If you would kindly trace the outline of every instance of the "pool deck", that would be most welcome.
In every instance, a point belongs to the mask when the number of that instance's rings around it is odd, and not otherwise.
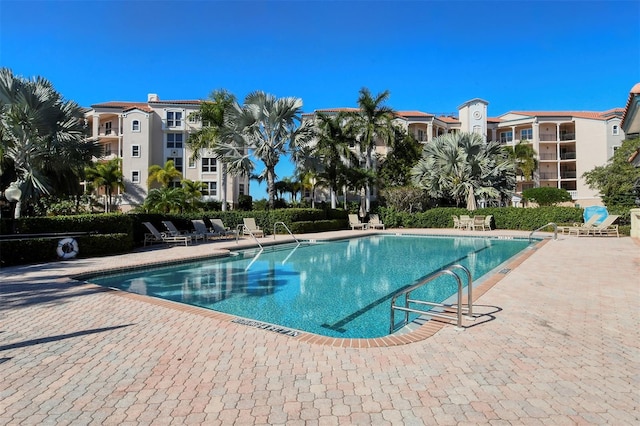
[[[99,270],[209,255],[224,249],[250,246],[251,241],[214,242],[185,247],[152,246],[133,254],[0,269],[0,425],[67,424],[174,424],[241,425],[258,424],[319,425],[358,424],[513,425],[640,424],[640,241],[628,238],[559,236],[522,257],[516,267],[487,280],[487,287],[476,297],[476,321],[465,320],[464,330],[442,325],[409,344],[351,347],[305,336],[293,337],[235,323],[199,308],[190,308],[71,281],[68,276]],[[457,235],[528,236],[516,231],[468,232],[428,229],[385,231]],[[317,238],[363,235],[366,231],[345,231],[303,236]]]

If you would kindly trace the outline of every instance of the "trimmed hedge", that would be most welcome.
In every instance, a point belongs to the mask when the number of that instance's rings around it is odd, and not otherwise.
[[[1,242],[0,259],[0,264],[4,267],[13,265],[28,264],[44,262],[50,262],[59,260],[57,253],[58,242],[64,237],[59,238],[36,238],[25,240],[7,240]],[[134,247],[131,235],[127,233],[119,233],[115,234],[93,235],[86,235],[74,237],[78,244],[78,253],[77,258],[87,258],[92,257],[126,253],[130,252]]]
[[[398,212],[392,209],[380,208],[380,217],[387,227],[424,228],[449,228],[453,227],[452,215],[493,215],[493,229],[533,230],[552,222],[559,224],[578,222],[582,222],[583,209],[574,207],[541,207],[535,208],[498,207],[479,209],[472,212],[461,208],[436,208],[417,213]]]

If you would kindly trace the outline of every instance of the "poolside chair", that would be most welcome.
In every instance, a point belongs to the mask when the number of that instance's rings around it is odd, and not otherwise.
[[[454,226],[453,224],[454,229],[459,229],[460,231],[463,227],[463,226],[458,216],[454,215],[452,215],[453,222]]]
[[[256,223],[254,218],[243,218],[243,235],[252,235],[257,238],[260,237],[264,237],[264,232]]]
[[[578,236],[583,235],[605,236],[606,235],[615,235],[619,238],[619,234],[618,225],[612,224],[620,217],[617,215],[609,215],[599,224],[591,227],[584,230],[579,231]]]
[[[212,225],[212,231],[218,233],[221,237],[236,236],[237,234],[237,230],[233,230],[228,227],[225,226],[221,219],[217,218],[213,219],[209,219]]]
[[[191,220],[194,227],[196,234],[200,235],[204,239],[211,239],[220,237],[220,233],[210,230],[206,227],[204,220]]]
[[[385,225],[381,221],[378,214],[371,214],[370,217],[368,225],[370,228],[377,229],[385,229]]]
[[[144,247],[148,243],[161,242],[170,244],[171,243],[183,243],[186,247],[192,240],[191,236],[184,235],[180,235],[174,236],[167,233],[162,233],[155,228],[155,226],[149,222],[143,222],[143,225],[148,229],[150,233],[145,235],[144,242]]]
[[[471,229],[473,224],[473,218],[472,218],[468,215],[460,215],[460,216],[461,229]]]
[[[204,240],[204,236],[197,233],[185,231],[181,231],[177,229],[175,225],[170,221],[162,221],[170,236],[188,236],[197,242],[200,239]]]
[[[485,228],[485,217],[483,216],[474,216],[471,223],[471,228],[474,230],[478,230],[482,229],[484,232]]]
[[[349,221],[349,226],[350,224],[352,230],[359,229],[363,229],[364,231],[368,227],[366,223],[361,223],[356,214],[350,214],[348,215]]]
[[[485,229],[490,231],[492,228],[491,229],[491,224],[493,216],[491,215],[486,215],[485,218],[484,227],[487,228]],[[484,228],[482,229],[485,230]]]
[[[570,235],[573,233],[579,235],[581,231],[585,231],[593,227],[596,221],[601,217],[597,214],[590,217],[588,221],[584,223],[574,223],[570,226],[561,226],[557,228],[562,234],[566,234]]]

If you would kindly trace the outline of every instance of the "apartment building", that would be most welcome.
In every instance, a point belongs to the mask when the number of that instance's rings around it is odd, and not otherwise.
[[[177,169],[182,172],[184,179],[203,182],[206,186],[203,192],[203,201],[221,201],[221,163],[207,150],[202,150],[197,160],[191,159],[193,153],[186,147],[186,142],[190,134],[203,126],[199,120],[193,118],[192,113],[199,109],[200,100],[160,100],[157,94],[149,94],[146,102],[107,102],[93,105],[84,113],[93,137],[98,139],[104,153],[97,161],[103,161],[119,158],[122,163],[122,171],[124,176],[125,190],[117,195],[116,204],[120,210],[125,211],[143,203],[148,191],[147,179],[149,167],[153,165],[163,166],[169,160],[173,160]],[[249,177],[239,177],[228,175],[227,180],[227,201],[231,207],[238,203],[238,196],[249,193]],[[179,185],[179,179],[172,184]]]
[[[624,108],[617,108],[601,112],[567,111],[511,111],[497,117],[488,117],[488,101],[476,98],[459,105],[457,114],[438,115],[417,111],[397,111],[395,122],[422,143],[428,143],[438,136],[454,132],[471,132],[481,134],[485,140],[497,141],[506,146],[514,146],[519,143],[531,144],[537,155],[538,165],[532,181],[519,180],[515,189],[516,193],[531,187],[554,187],[566,189],[572,196],[574,203],[582,206],[601,205],[601,200],[597,192],[589,188],[582,177],[583,173],[606,163],[625,138],[621,125]],[[376,146],[376,152],[384,156],[388,149],[379,141]],[[336,113],[345,109],[338,108],[315,111],[326,113]],[[308,114],[307,119],[311,118],[314,114]]]

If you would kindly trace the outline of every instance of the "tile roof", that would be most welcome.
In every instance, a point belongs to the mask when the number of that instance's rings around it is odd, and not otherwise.
[[[399,116],[406,117],[432,117],[435,115],[427,113],[426,113],[419,111],[398,111],[395,113]]]
[[[616,108],[603,112],[589,111],[511,111],[502,115],[511,114],[516,114],[525,116],[552,117],[564,117],[569,116],[573,117],[591,119],[604,120],[615,114],[615,112],[620,112],[622,108]]]
[[[639,95],[640,97],[640,83],[636,83],[630,91],[625,108],[623,113],[622,126],[624,128],[625,123],[628,117],[628,113],[635,98],[636,99]]]
[[[136,108],[142,110],[146,112],[151,112],[152,108],[148,106],[148,103],[134,102],[110,101],[111,102],[106,102],[92,105],[91,107],[95,109],[96,108],[109,108],[120,109],[123,111],[128,111]]]

